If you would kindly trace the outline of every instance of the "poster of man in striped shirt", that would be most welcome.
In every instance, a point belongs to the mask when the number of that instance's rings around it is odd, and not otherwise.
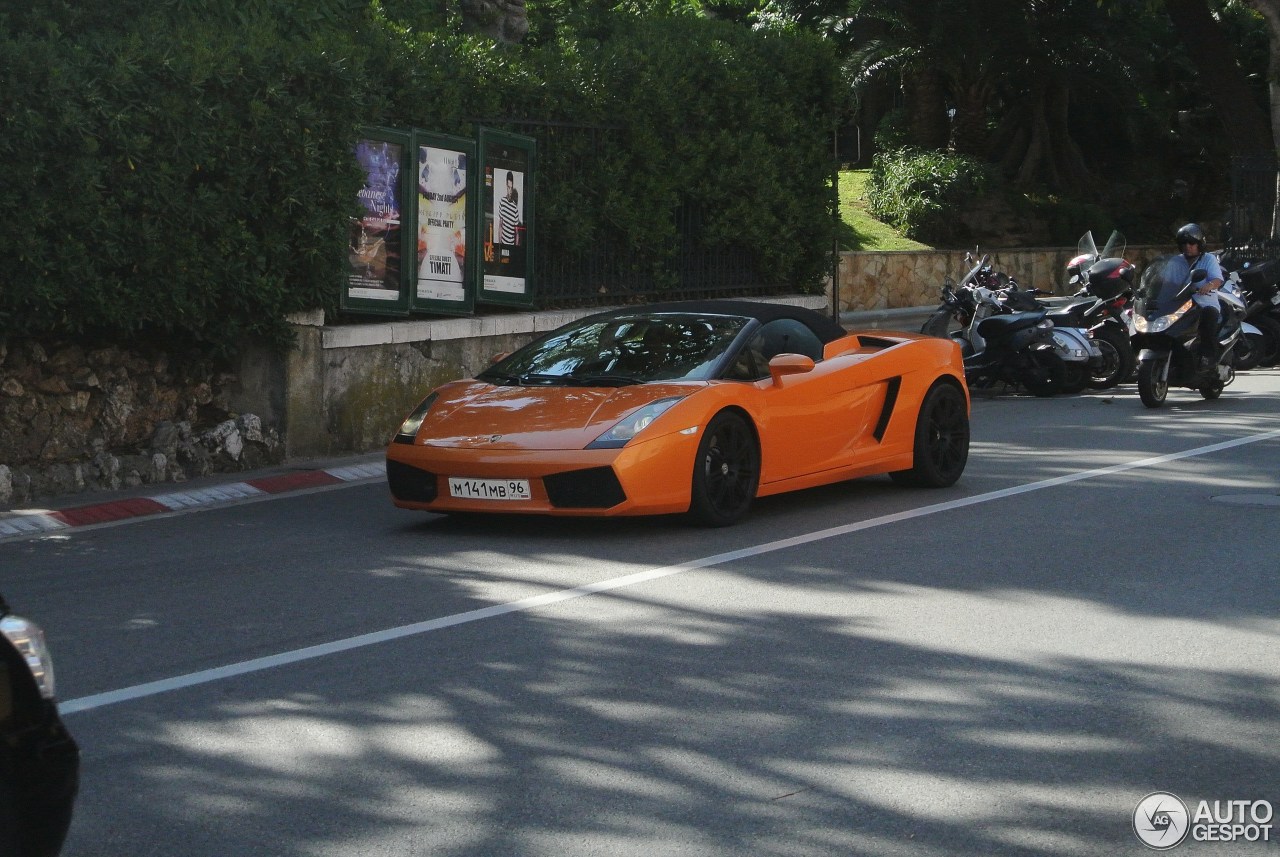
[[[479,155],[482,180],[483,218],[480,222],[481,236],[481,275],[476,297],[479,302],[531,306],[533,302],[533,242],[531,238],[536,214],[534,160],[536,141],[532,138],[481,128],[479,138]]]
[[[520,201],[524,175],[508,169],[505,173],[505,182],[495,188],[495,193],[500,195],[493,206],[498,215],[498,223],[495,231],[498,236],[498,243],[510,246],[520,244],[522,212]]]

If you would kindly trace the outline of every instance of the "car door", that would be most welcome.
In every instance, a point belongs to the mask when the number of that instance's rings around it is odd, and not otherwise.
[[[874,388],[861,388],[853,382],[853,374],[846,368],[822,361],[823,344],[803,324],[787,319],[777,319],[763,326],[747,350],[753,346],[764,364],[764,377],[756,382],[759,408],[756,415],[761,445],[762,461],[761,482],[766,484],[845,466],[850,461],[858,438],[867,434],[866,417],[868,400],[875,394]],[[781,376],[776,383],[768,376],[767,361],[781,352],[801,354],[816,359],[813,371]]]

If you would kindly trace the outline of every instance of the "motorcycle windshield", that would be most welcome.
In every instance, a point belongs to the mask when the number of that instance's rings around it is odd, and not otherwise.
[[[1125,236],[1117,230],[1113,230],[1108,240],[1106,245],[1101,253],[1101,257],[1108,258],[1123,257],[1127,246]]]
[[[1174,255],[1167,255],[1152,260],[1144,269],[1139,282],[1138,294],[1144,305],[1148,317],[1167,315],[1175,310],[1185,302],[1186,296],[1179,297],[1180,293],[1186,285],[1186,278],[1175,272],[1171,274],[1169,269],[1172,262],[1180,257]]]
[[[974,280],[977,275],[984,267],[988,265],[989,255],[984,255],[977,263],[964,277],[959,284],[959,288],[963,289],[969,286]]]
[[[1077,256],[1088,256],[1094,258],[1098,258],[1098,251],[1091,231],[1087,231],[1079,240],[1077,248]]]

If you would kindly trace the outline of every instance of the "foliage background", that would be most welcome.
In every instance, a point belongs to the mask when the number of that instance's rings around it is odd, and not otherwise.
[[[466,35],[445,7],[390,0],[383,4],[342,0],[129,0],[93,6],[59,0],[0,14],[0,159],[6,166],[0,209],[0,335],[76,337],[84,341],[136,341],[230,353],[248,336],[283,347],[290,341],[284,315],[299,310],[336,310],[359,175],[350,152],[362,124],[410,127],[471,136],[479,122],[496,127],[519,120],[611,125],[616,146],[583,159],[569,181],[538,188],[540,243],[587,253],[595,241],[622,240],[656,264],[673,252],[672,210],[687,204],[706,208],[705,240],[749,245],[779,282],[813,289],[826,266],[833,233],[830,136],[841,92],[837,65],[823,40],[801,33],[756,33],[731,23],[681,15],[645,20],[598,14],[576,28],[548,27],[517,48]]]

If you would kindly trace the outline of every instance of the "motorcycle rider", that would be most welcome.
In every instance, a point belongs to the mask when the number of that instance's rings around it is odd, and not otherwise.
[[[1205,233],[1197,223],[1187,223],[1176,232],[1176,242],[1181,254],[1171,259],[1164,273],[1164,281],[1167,286],[1178,288],[1186,283],[1193,270],[1204,269],[1208,275],[1193,296],[1193,300],[1200,309],[1199,326],[1200,359],[1202,368],[1209,368],[1216,364],[1218,357],[1218,343],[1220,312],[1216,291],[1223,283],[1224,277],[1217,257],[1205,251]]]

